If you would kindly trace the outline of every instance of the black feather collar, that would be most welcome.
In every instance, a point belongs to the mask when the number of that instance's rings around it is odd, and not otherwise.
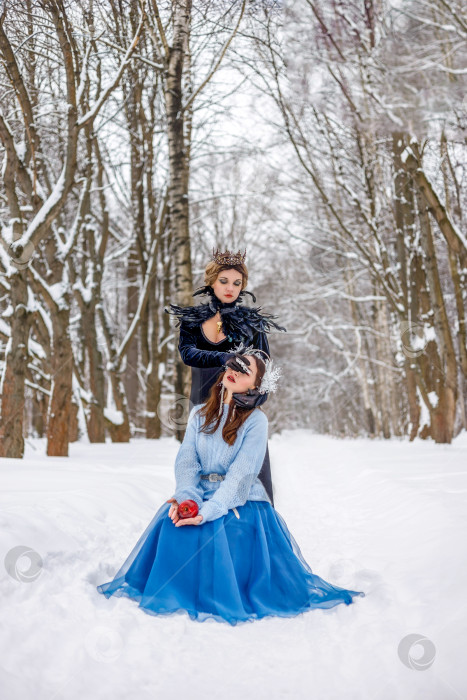
[[[252,342],[255,332],[270,332],[272,327],[285,332],[285,328],[276,324],[272,319],[278,316],[262,313],[261,307],[247,307],[240,304],[245,294],[250,294],[256,303],[256,297],[252,293],[244,290],[240,293],[237,299],[232,302],[222,302],[215,294],[210,284],[194,292],[192,296],[203,294],[209,294],[209,301],[196,306],[181,307],[170,303],[170,309],[164,308],[164,312],[178,316],[177,328],[183,321],[187,328],[198,327],[205,321],[214,316],[219,310],[221,317],[223,331],[230,342]]]

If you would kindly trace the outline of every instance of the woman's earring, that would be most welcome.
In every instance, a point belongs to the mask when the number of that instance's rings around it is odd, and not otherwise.
[[[224,398],[225,387],[223,383],[224,382],[221,382],[222,388],[220,394],[220,403],[218,415],[220,415],[222,414]]]

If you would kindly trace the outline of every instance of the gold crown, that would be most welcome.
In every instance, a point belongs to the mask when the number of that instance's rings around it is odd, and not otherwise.
[[[213,253],[212,260],[221,265],[230,264],[234,265],[244,263],[246,255],[246,248],[243,255],[240,250],[235,254],[227,249],[224,253],[220,253],[218,248],[215,253],[213,248]]]

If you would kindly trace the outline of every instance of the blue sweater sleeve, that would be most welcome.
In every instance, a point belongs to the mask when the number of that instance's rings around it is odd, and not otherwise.
[[[203,368],[208,367],[220,367],[224,365],[228,359],[233,353],[222,352],[213,350],[204,350],[197,348],[196,335],[188,329],[182,320],[180,327],[179,343],[178,347],[182,360],[188,366]]]
[[[225,478],[220,484],[211,498],[203,502],[198,514],[204,516],[200,524],[216,519],[226,514],[230,509],[243,504],[247,501],[250,490],[261,469],[266,451],[268,436],[268,420],[265,414],[258,408],[251,417],[251,423],[246,427],[242,443],[237,456],[228,468]]]
[[[197,451],[195,439],[198,430],[199,418],[195,413],[199,408],[199,404],[192,408],[189,416],[184,438],[177,454],[175,464],[176,491],[174,497],[179,504],[183,501],[189,499],[194,500],[197,504],[199,509],[203,501],[203,490],[200,484],[201,465]]]

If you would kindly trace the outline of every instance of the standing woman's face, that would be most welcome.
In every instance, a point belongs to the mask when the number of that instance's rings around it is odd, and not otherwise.
[[[211,285],[215,294],[219,300],[225,303],[231,303],[237,299],[242,289],[243,278],[241,273],[234,269],[227,269],[220,272],[215,282]]]

